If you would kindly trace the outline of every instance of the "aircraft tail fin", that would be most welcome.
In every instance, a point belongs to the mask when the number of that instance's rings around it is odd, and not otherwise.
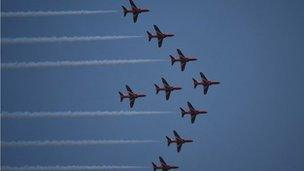
[[[152,37],[152,34],[151,33],[147,31],[148,37],[148,41],[151,41]]]
[[[153,162],[152,161],[153,169],[155,171],[157,170],[157,165]]]
[[[186,113],[186,111],[182,108],[180,107],[182,117],[184,117],[184,116]]]
[[[120,98],[120,102],[122,102],[124,98],[124,95],[120,92],[119,91]]]
[[[166,135],[167,143],[168,147],[172,142],[172,140],[167,136]]]
[[[128,12],[126,7],[122,6],[124,14],[124,18],[126,16]]]
[[[198,83],[196,79],[192,78],[193,80],[194,88],[196,88],[198,84]]]
[[[156,84],[154,84],[156,90],[156,94],[158,94],[160,90],[159,86]]]
[[[173,65],[176,61],[176,59],[171,55],[170,54],[171,61],[171,65]]]

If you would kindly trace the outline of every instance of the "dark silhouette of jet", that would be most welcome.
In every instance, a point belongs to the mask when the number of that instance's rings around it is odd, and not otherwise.
[[[197,80],[193,78],[194,88],[195,88],[199,85],[203,85],[204,93],[204,95],[206,95],[208,91],[209,87],[209,86],[214,85],[220,84],[220,82],[216,81],[208,80],[205,75],[201,72],[200,71],[201,81],[202,82],[198,82]]]
[[[180,106],[181,113],[183,118],[185,116],[183,115],[189,114],[191,117],[191,123],[193,124],[195,121],[197,115],[202,114],[206,114],[207,112],[208,111],[200,110],[196,110],[189,101],[188,103],[187,101],[187,104],[189,109],[190,110],[186,111],[182,108]]]
[[[171,55],[170,54],[171,62],[172,67],[173,65],[176,61],[179,61],[181,66],[181,71],[184,71],[186,66],[186,63],[192,61],[196,61],[197,59],[198,58],[193,58],[184,56],[180,49],[177,49],[177,50],[179,57],[177,58],[175,58]]]
[[[170,146],[171,143],[176,143],[177,148],[177,152],[180,152],[181,148],[184,143],[190,143],[194,141],[189,139],[184,139],[180,137],[176,131],[174,130],[173,132],[175,137],[175,141],[174,139],[170,139],[167,135],[166,137],[168,146]]]
[[[131,88],[127,85],[126,84],[127,93],[124,95],[123,93],[119,92],[120,96],[120,101],[122,102],[124,98],[129,98],[130,104],[131,109],[134,105],[135,101],[135,99],[140,97],[144,97],[147,95],[142,94],[138,94],[133,92]]]
[[[158,40],[158,47],[161,47],[162,45],[163,39],[167,37],[172,37],[175,35],[173,34],[162,33],[159,28],[155,25],[154,24],[154,28],[156,33],[157,34],[153,35],[149,32],[147,31],[148,36],[148,40],[151,41],[152,38],[157,38]]]
[[[160,165],[161,166],[157,166],[156,164],[152,162],[153,168],[154,171],[158,170],[167,171],[171,170],[172,169],[178,169],[179,167],[171,165],[166,164],[166,163],[162,157],[159,157]]]
[[[163,85],[163,87],[160,87],[156,84],[154,84],[156,89],[156,94],[158,94],[160,90],[161,91],[165,91],[166,95],[166,100],[169,100],[171,92],[175,90],[180,90],[183,88],[179,87],[170,86],[164,78],[161,78]]]
[[[138,8],[132,0],[129,0],[131,7],[131,8],[129,11],[126,7],[122,6],[124,14],[124,18],[127,14],[128,13],[132,13],[133,15],[133,20],[135,24],[137,20],[139,14],[145,12],[149,12],[149,10],[148,9],[144,9]]]

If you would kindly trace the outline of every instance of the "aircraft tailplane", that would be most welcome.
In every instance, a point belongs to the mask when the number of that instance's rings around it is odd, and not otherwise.
[[[167,143],[168,147],[172,142],[172,140],[167,136],[166,135]]]
[[[171,61],[171,65],[173,65],[176,61],[176,59],[171,55],[170,54]]]
[[[147,31],[148,37],[148,41],[151,41],[152,37],[153,37],[151,33]]]
[[[124,14],[124,18],[126,16],[128,12],[126,7],[122,6]]]
[[[154,85],[156,89],[156,94],[158,94],[160,90],[159,86],[155,84]]]
[[[124,95],[120,92],[119,91],[120,98],[120,102],[122,102],[124,98]]]
[[[198,83],[196,79],[192,78],[193,80],[194,88],[196,88],[198,84]]]
[[[186,111],[182,108],[180,107],[182,117],[184,117],[184,116],[186,113]]]

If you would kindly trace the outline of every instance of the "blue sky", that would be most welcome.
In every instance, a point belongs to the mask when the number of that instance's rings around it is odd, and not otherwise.
[[[20,18],[2,18],[2,37],[10,38],[19,37],[78,36],[144,35],[146,30],[152,30],[153,24],[157,24],[162,31],[175,33],[175,37],[165,40],[162,48],[158,48],[156,41],[148,42],[146,38],[106,41],[65,43],[18,44],[2,46],[2,62],[58,61],[65,60],[88,60],[150,58],[168,59],[168,62],[145,64],[102,67],[52,68],[2,71],[1,84],[2,110],[10,112],[19,111],[86,111],[107,110],[112,111],[129,110],[128,103],[120,103],[117,92],[124,89],[125,84],[129,84],[134,90],[147,93],[147,97],[136,102],[134,110],[176,111],[172,114],[159,116],[113,117],[69,119],[44,119],[2,120],[1,129],[2,141],[24,140],[143,139],[161,140],[163,142],[154,144],[65,147],[2,148],[1,165],[15,166],[34,165],[135,165],[150,166],[150,161],[156,161],[158,156],[162,156],[170,163],[179,165],[181,170],[259,170],[263,171],[304,170],[303,158],[303,96],[303,40],[304,21],[303,2],[299,0],[290,1],[264,0],[249,1],[237,0],[150,1],[146,0],[137,0],[138,6],[150,8],[150,12],[139,16],[138,23],[134,24],[130,15],[124,18],[121,13],[79,16],[63,16]],[[122,5],[130,6],[127,1],[93,0],[43,0],[3,0],[2,11],[101,10],[120,10]],[[208,110],[208,117],[198,117],[195,124],[191,125],[189,119],[180,117],[178,107],[185,106],[188,100],[196,107]],[[164,136],[172,134],[173,128],[183,136],[195,139],[194,143],[185,145],[179,155],[175,148],[166,146]],[[155,95],[153,83],[159,83],[162,76],[170,83],[182,86],[183,90],[172,94],[170,101],[165,101],[163,94]],[[169,55],[176,55],[176,48],[180,48],[185,55],[192,55],[200,59],[188,65],[185,72],[180,72],[179,66],[170,66]],[[220,85],[210,88],[207,96],[203,96],[201,89],[193,89],[192,77],[199,78],[199,72],[204,72],[208,78],[221,81]]]

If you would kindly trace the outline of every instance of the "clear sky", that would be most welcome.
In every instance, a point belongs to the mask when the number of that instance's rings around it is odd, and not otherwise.
[[[138,23],[134,24],[129,14],[125,19],[121,13],[75,16],[32,17],[26,18],[2,18],[2,37],[8,38],[21,37],[76,36],[145,35],[145,30],[152,30],[153,24],[157,24],[162,31],[175,33],[175,37],[165,40],[162,48],[158,48],[156,41],[148,42],[146,38],[106,41],[66,43],[43,43],[2,45],[2,62],[56,61],[65,60],[88,60],[149,58],[168,59],[168,61],[159,63],[95,67],[26,69],[2,71],[1,84],[2,110],[10,112],[19,111],[112,111],[129,110],[128,102],[120,103],[118,93],[127,83],[136,91],[146,92],[147,97],[136,102],[134,110],[152,111],[174,111],[173,114],[152,116],[83,118],[2,120],[1,129],[1,137],[3,141],[25,140],[73,140],[96,139],[143,139],[160,140],[160,143],[132,145],[118,145],[96,146],[3,148],[1,157],[2,165],[16,166],[31,165],[135,165],[150,166],[150,161],[156,161],[159,155],[164,157],[168,163],[179,165],[181,170],[200,170],[219,171],[223,170],[272,171],[283,171],[287,170],[300,171],[304,169],[303,105],[304,97],[303,64],[304,14],[302,0],[194,0],[188,1],[164,0],[136,0],[138,6],[150,8],[150,12],[139,16]],[[121,5],[130,6],[126,0],[107,0],[2,0],[2,11],[105,10],[121,10]],[[191,125],[189,118],[181,118],[178,107],[186,105],[187,100],[191,102],[195,107],[208,110],[208,117],[198,117],[195,124]],[[160,83],[160,77],[165,77],[169,83],[183,86],[183,91],[173,93],[169,101],[165,101],[164,94],[155,95],[153,83]],[[164,136],[171,135],[174,128],[183,136],[194,139],[194,143],[185,145],[179,155],[174,147],[167,148]],[[176,55],[176,48],[180,48],[185,55],[190,55],[200,58],[197,62],[189,63],[185,72],[181,72],[178,65],[170,66],[169,54]],[[210,88],[207,96],[203,96],[202,90],[193,88],[191,77],[199,78],[199,72],[204,72],[208,78],[221,81],[220,85]]]

